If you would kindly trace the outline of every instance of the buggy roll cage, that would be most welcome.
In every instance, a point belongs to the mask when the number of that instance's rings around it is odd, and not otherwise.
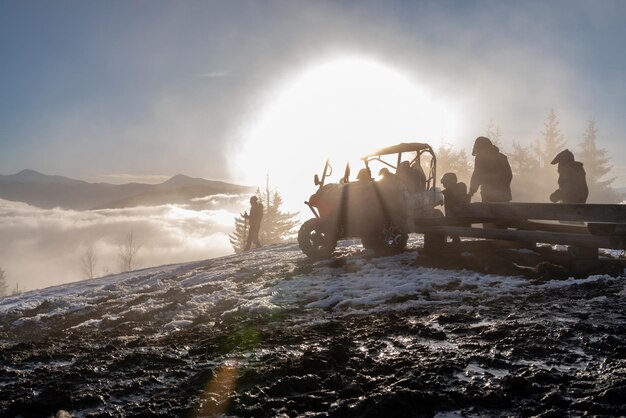
[[[410,164],[418,163],[421,168],[421,155],[428,154],[431,158],[429,172],[426,178],[426,191],[432,191],[433,195],[433,202],[436,198],[436,156],[431,146],[425,143],[420,143],[415,142],[411,143],[402,143],[381,149],[373,153],[367,155],[361,158],[364,162],[366,168],[371,171],[369,165],[370,161],[377,161],[396,170],[402,161],[402,153],[416,152],[416,156],[410,161]],[[316,173],[314,179],[314,184],[320,188],[324,185],[326,177],[332,175],[333,170],[327,158],[324,167],[321,180]],[[383,160],[382,156],[397,154],[397,160],[395,165]],[[350,172],[349,163],[346,168],[342,182],[347,182]],[[311,210],[317,219],[319,215],[309,202],[304,202]]]
[[[361,158],[369,170],[369,163],[372,161],[377,161],[392,168],[397,170],[402,160],[402,153],[416,152],[416,156],[410,161],[410,164],[418,163],[421,168],[421,156],[424,154],[428,154],[431,158],[429,172],[426,178],[426,190],[428,191],[432,190],[435,196],[436,174],[436,156],[431,146],[424,143],[418,143],[403,143],[381,149],[375,152]],[[396,154],[397,154],[396,166],[384,160],[380,157]]]

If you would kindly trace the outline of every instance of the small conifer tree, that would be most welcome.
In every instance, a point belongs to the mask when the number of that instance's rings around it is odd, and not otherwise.
[[[229,235],[229,241],[234,250],[236,254],[243,252],[245,247],[247,236],[247,231],[248,227],[247,222],[242,216],[234,217],[235,225],[235,229],[233,233]]]
[[[606,150],[597,147],[596,143],[597,131],[595,120],[589,121],[585,134],[583,142],[579,144],[578,160],[582,162],[587,175],[587,181],[589,189],[589,195],[588,202],[595,203],[621,203],[624,196],[616,192],[611,186],[615,179],[615,177],[604,179],[607,174],[609,174],[612,168],[608,163],[609,159],[606,155]]]
[[[494,145],[500,148],[501,144],[502,134],[499,126],[494,123],[491,119],[488,127],[486,131],[486,137],[489,138]]]
[[[8,285],[6,279],[5,271],[1,268],[0,269],[0,297],[3,297],[7,295]]]
[[[440,177],[447,172],[452,172],[457,175],[458,181],[462,181],[468,183],[473,170],[472,164],[465,149],[458,151],[454,149],[449,145],[442,145],[436,150],[437,164],[437,172],[439,177]]]
[[[276,244],[287,240],[293,237],[294,233],[294,228],[298,225],[297,213],[283,212],[280,208],[283,203],[281,195],[276,191],[270,188],[269,183],[269,179],[266,180],[266,187],[262,190],[257,188],[256,196],[263,205],[264,212],[259,235],[259,239],[262,245]],[[249,226],[243,216],[234,217],[235,225],[235,230],[229,236],[229,241],[236,253],[242,253],[246,243]]]
[[[548,168],[554,157],[565,148],[566,142],[559,128],[559,122],[554,109],[551,109],[544,125],[544,130],[541,131],[542,137],[535,142],[533,149],[540,162],[540,166],[543,168]]]

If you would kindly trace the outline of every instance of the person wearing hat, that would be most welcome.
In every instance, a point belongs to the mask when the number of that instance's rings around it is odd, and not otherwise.
[[[257,196],[252,196],[250,199],[251,208],[250,209],[250,214],[244,211],[243,218],[249,221],[250,226],[244,251],[248,251],[251,247],[251,244],[254,243],[257,249],[262,246],[259,240],[258,236],[263,215],[263,207],[262,203],[258,200]]]
[[[441,183],[444,188],[441,193],[444,195],[444,199],[445,217],[452,217],[459,216],[458,208],[470,204],[470,198],[467,192],[467,188],[466,184],[462,182],[458,182],[456,174],[450,172],[444,174],[441,179]],[[471,226],[465,222],[455,220],[451,225],[454,226]],[[457,243],[461,241],[458,235],[451,236],[453,242]]]
[[[550,195],[550,200],[554,203],[585,203],[588,196],[588,188],[586,180],[586,174],[582,163],[576,161],[572,152],[566,149],[556,155],[551,164],[553,165],[558,164],[557,168],[559,173],[558,184],[559,188]]]
[[[359,171],[356,178],[358,181],[367,182],[371,182],[372,180],[371,171],[367,168],[363,168],[359,170]]]
[[[467,193],[467,188],[466,184],[462,182],[458,182],[456,174],[450,172],[444,174],[441,179],[441,183],[444,188],[441,193],[444,195],[444,200],[445,216],[455,216],[458,207],[469,204],[469,197]]]
[[[424,191],[425,187],[425,176],[421,167],[418,169],[418,165],[411,166],[410,161],[402,161],[396,170],[396,174],[399,179],[402,180],[411,194],[419,192]]]
[[[472,154],[475,158],[474,171],[471,178],[469,194],[470,198],[477,192],[479,187],[481,192],[481,200],[484,202],[510,202],[512,198],[510,185],[512,180],[512,172],[507,157],[499,151],[498,147],[492,144],[492,142],[486,137],[481,136],[476,139],[473,147]]]

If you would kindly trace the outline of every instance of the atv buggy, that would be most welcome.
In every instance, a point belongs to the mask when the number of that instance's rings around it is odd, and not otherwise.
[[[301,249],[308,257],[315,259],[323,259],[331,256],[339,239],[352,238],[360,238],[363,246],[380,254],[392,254],[401,252],[405,249],[409,233],[414,232],[414,219],[421,217],[440,217],[442,212],[434,207],[443,203],[441,191],[435,187],[436,175],[436,158],[432,149],[428,144],[418,143],[403,143],[382,149],[362,158],[365,167],[359,172],[358,181],[350,181],[350,168],[348,164],[342,179],[337,183],[325,184],[326,178],[332,175],[332,168],[327,160],[321,178],[316,174],[313,181],[318,189],[305,204],[310,208],[315,217],[305,221],[298,232],[298,242]],[[413,184],[405,178],[401,178],[398,171],[401,163],[421,172],[422,180],[419,184]],[[388,175],[381,179],[374,181],[370,173],[387,167]],[[423,164],[428,164],[427,174],[423,172]]]

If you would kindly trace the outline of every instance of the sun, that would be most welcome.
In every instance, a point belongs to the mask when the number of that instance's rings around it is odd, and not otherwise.
[[[359,57],[343,57],[315,65],[287,80],[242,134],[243,143],[237,152],[236,175],[249,184],[264,185],[267,173],[270,177],[270,182],[283,196],[288,211],[303,211],[303,203],[315,190],[312,180],[314,173],[320,173],[328,157],[334,170],[331,181],[337,181],[343,174],[346,162],[351,162],[353,177],[361,166],[360,157],[376,149],[402,142],[427,142],[434,146],[440,143],[442,138],[455,138],[458,119],[453,106],[434,96],[430,91],[414,82],[408,75],[371,59]]]

